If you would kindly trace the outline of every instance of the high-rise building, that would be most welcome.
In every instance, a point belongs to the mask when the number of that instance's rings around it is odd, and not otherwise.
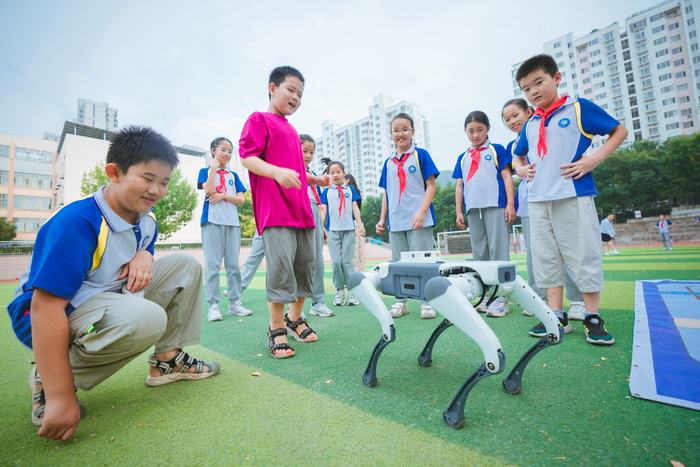
[[[670,0],[631,15],[625,21],[624,28],[615,23],[575,39],[572,32],[543,44],[543,51],[555,58],[562,76],[559,93],[590,99],[622,123],[629,131],[627,143],[642,139],[660,142],[676,136],[690,134],[699,130],[698,109],[700,90],[700,54],[695,13],[700,11],[700,0]],[[515,97],[524,97],[514,77],[522,62],[513,66],[512,73]],[[597,137],[592,144],[594,150],[602,144]]]
[[[81,98],[78,98],[78,117],[74,120],[75,122],[109,131],[117,131],[118,127],[117,114],[117,109],[109,107],[108,102],[96,102]]]
[[[57,142],[0,133],[0,217],[4,217],[16,227],[16,241],[31,241],[35,239],[39,228],[52,215],[55,205],[53,192],[54,184],[54,172],[57,150]]]
[[[331,120],[324,121],[322,127],[322,136],[316,139],[316,147],[312,168],[318,172],[322,166],[319,159],[326,158],[342,162],[347,172],[355,177],[363,196],[376,196],[379,192],[378,184],[384,160],[396,149],[391,136],[391,121],[398,113],[405,113],[413,117],[415,130],[414,143],[430,152],[430,138],[429,125],[419,106],[405,101],[394,103],[393,99],[382,94],[373,98],[373,105],[369,107],[368,116],[351,124],[343,126]]]

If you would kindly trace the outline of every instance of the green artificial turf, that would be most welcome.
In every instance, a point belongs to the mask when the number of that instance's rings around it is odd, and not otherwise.
[[[689,466],[700,465],[700,412],[634,398],[628,390],[634,317],[634,281],[642,279],[700,280],[700,246],[681,246],[668,253],[656,248],[625,248],[618,256],[604,257],[605,289],[601,294],[601,313],[617,343],[609,348],[588,345],[580,321],[562,343],[538,353],[525,370],[521,394],[505,394],[500,383],[523,353],[537,341],[526,333],[537,321],[522,315],[516,306],[506,318],[486,320],[499,338],[506,357],[505,371],[478,382],[467,399],[465,427],[456,431],[446,426],[441,415],[464,380],[484,361],[480,348],[454,326],[443,333],[435,345],[432,367],[419,367],[417,357],[440,319],[420,320],[418,302],[410,302],[411,314],[396,320],[397,340],[386,347],[378,362],[378,386],[366,388],[360,380],[382,328],[365,307],[334,307],[335,318],[308,317],[320,340],[313,343],[292,343],[297,355],[293,359],[277,360],[270,358],[265,333],[269,321],[264,292],[264,270],[260,270],[243,296],[244,304],[255,312],[252,317],[224,317],[224,321],[209,323],[203,316],[202,345],[186,350],[200,358],[216,358],[222,363],[222,374],[206,381],[178,383],[159,388],[145,388],[147,354],[140,357],[93,391],[77,393],[89,410],[71,442],[57,442],[40,439],[30,421],[30,402],[27,379],[32,354],[15,340],[5,313],[0,318],[0,349],[6,357],[0,383],[3,410],[0,416],[0,460],[7,465],[55,465],[79,462],[86,465],[204,465],[217,464],[286,465],[408,464],[489,465],[670,465],[671,459]],[[0,284],[0,305],[9,302],[16,284]],[[326,304],[333,303],[330,264],[326,264]],[[524,253],[512,256],[526,277]]]

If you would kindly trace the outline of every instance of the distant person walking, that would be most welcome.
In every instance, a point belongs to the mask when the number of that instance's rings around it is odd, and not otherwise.
[[[615,231],[612,225],[615,217],[612,213],[602,220],[600,224],[602,241],[605,243],[605,254],[606,256],[619,254],[619,252],[615,249],[614,244]]]
[[[660,214],[659,221],[656,225],[658,227],[661,240],[664,247],[663,250],[666,251],[671,251],[673,250],[670,237],[670,229],[673,224],[673,222],[665,220],[665,216]]]

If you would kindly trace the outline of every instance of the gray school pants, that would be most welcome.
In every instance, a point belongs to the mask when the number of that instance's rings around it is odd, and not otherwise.
[[[314,290],[312,300],[312,304],[322,302],[325,294],[324,276],[325,268],[323,253],[324,237],[324,229],[322,217],[319,209],[315,202],[311,202],[311,207],[313,214],[315,225],[314,233],[315,245],[316,259],[314,275],[313,279],[314,283]]]
[[[226,226],[205,222],[201,228],[203,253],[205,258],[205,284],[206,302],[211,303],[218,303],[220,299],[220,269],[223,258],[226,273],[228,297],[230,303],[240,299],[241,281],[241,273],[239,267],[239,260],[241,237],[239,226]]]
[[[153,278],[145,292],[136,294],[112,292],[102,292],[90,298],[77,307],[68,317],[70,332],[69,357],[76,386],[83,390],[89,390],[108,378],[140,354],[155,345],[154,353],[162,353],[200,343],[200,334],[202,315],[202,268],[198,261],[186,252],[170,253],[152,264]]]
[[[353,259],[355,244],[355,230],[348,230],[344,231],[328,231],[328,246],[332,261],[333,283],[337,290],[343,290],[348,283],[350,275],[354,272],[354,264]]]
[[[523,232],[525,243],[527,262],[528,283],[538,296],[544,300],[547,299],[546,290],[536,285],[532,260],[532,256],[530,244],[530,217],[521,217]],[[582,294],[574,282],[571,272],[567,266],[565,266],[565,286],[566,298],[571,301],[582,301],[583,297]]]
[[[400,261],[402,252],[415,251],[429,251],[433,250],[433,225],[416,230],[412,230],[389,232],[389,238],[393,261]]]
[[[504,217],[505,209],[496,207],[490,207],[488,208],[474,208],[469,210],[467,217],[473,256],[474,261],[509,261],[509,229]]]
[[[664,248],[672,248],[670,236],[670,232],[660,232],[660,237]]]
[[[260,264],[265,256],[264,245],[262,238],[257,232],[257,229],[252,240],[251,249],[242,269],[241,278],[241,291],[246,289],[250,284]]]

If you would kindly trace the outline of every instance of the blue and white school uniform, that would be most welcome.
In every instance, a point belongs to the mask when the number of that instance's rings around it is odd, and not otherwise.
[[[670,231],[669,227],[674,223],[670,221],[664,220],[663,221],[659,221],[656,225],[659,229],[660,238],[664,247],[664,250],[668,250],[672,249],[672,246],[670,238]]]
[[[230,304],[241,298],[241,273],[239,267],[239,258],[241,238],[239,217],[237,204],[226,201],[219,202],[213,205],[208,202],[210,198],[206,195],[202,211],[201,221],[202,245],[205,258],[205,285],[206,302],[211,303],[218,303],[220,299],[220,271],[222,259],[226,270],[228,297]],[[224,182],[221,188],[222,192],[235,195],[247,190],[236,173],[228,170],[217,169],[215,176],[215,185],[220,186],[220,174],[224,175]],[[203,184],[208,180],[209,168],[202,168],[199,173],[198,180],[198,188],[203,190]]]
[[[312,185],[307,185],[307,189],[315,224],[314,232],[316,259],[313,281],[314,281],[314,290],[312,298],[312,305],[322,301],[325,294],[324,277],[325,267],[323,255],[324,235],[324,228],[321,210],[323,207],[321,203],[321,191],[318,186]],[[312,171],[307,171],[315,176],[317,174]]]
[[[471,179],[467,180],[472,162],[471,154],[467,150],[459,156],[453,172],[453,178],[462,180],[464,206],[467,217],[474,260],[481,261],[509,261],[509,235],[508,228],[505,218],[505,208],[507,204],[505,185],[501,172],[511,165],[511,159],[503,146],[498,144],[492,144],[487,140],[479,153],[480,157],[478,167]]]
[[[434,210],[432,203],[424,218],[423,229],[412,230],[411,221],[416,212],[420,209],[424,201],[427,187],[426,181],[432,176],[439,177],[439,171],[435,165],[429,153],[425,150],[412,145],[407,152],[401,155],[397,154],[398,149],[384,163],[380,179],[379,186],[384,189],[388,210],[387,224],[392,252],[392,261],[400,260],[401,251],[415,251],[432,250],[433,246],[432,230],[435,224]],[[398,167],[394,161],[408,154],[402,165],[406,177],[404,190],[400,193],[400,183],[398,175]]]
[[[563,286],[565,282],[564,263],[568,265],[577,281],[577,285],[582,292],[597,292],[603,289],[602,259],[600,253],[600,233],[596,209],[593,197],[597,195],[592,173],[588,173],[579,179],[565,178],[561,175],[561,166],[574,162],[585,155],[594,135],[605,135],[618,126],[618,122],[597,105],[585,99],[568,97],[562,107],[549,116],[545,122],[545,140],[548,151],[541,157],[537,153],[541,116],[534,116],[527,122],[513,151],[516,156],[527,156],[528,161],[535,162],[536,173],[528,187],[528,202],[532,232],[532,245],[535,275],[539,286],[546,288]]]
[[[158,229],[153,212],[141,212],[135,225],[130,224],[113,211],[105,200],[102,186],[94,194],[68,204],[52,215],[38,232],[30,267],[22,275],[13,300],[7,307],[13,330],[21,343],[31,349],[37,341],[32,342],[31,304],[35,289],[41,289],[69,301],[65,309],[69,329],[68,350],[75,385],[87,391],[106,379],[144,351],[155,345],[157,353],[199,343],[201,320],[201,266],[190,254],[174,253],[152,263],[152,281],[142,293],[133,294],[122,291],[129,277],[119,278],[124,268],[142,249],[153,255]]]
[[[325,189],[321,196],[321,203],[326,206],[326,228],[328,232],[328,238],[327,242],[332,261],[333,275],[333,283],[337,290],[343,290],[348,283],[350,275],[354,272],[353,258],[355,243],[355,229],[353,209],[353,203],[361,199],[353,187],[344,184],[340,186],[333,185]]]

